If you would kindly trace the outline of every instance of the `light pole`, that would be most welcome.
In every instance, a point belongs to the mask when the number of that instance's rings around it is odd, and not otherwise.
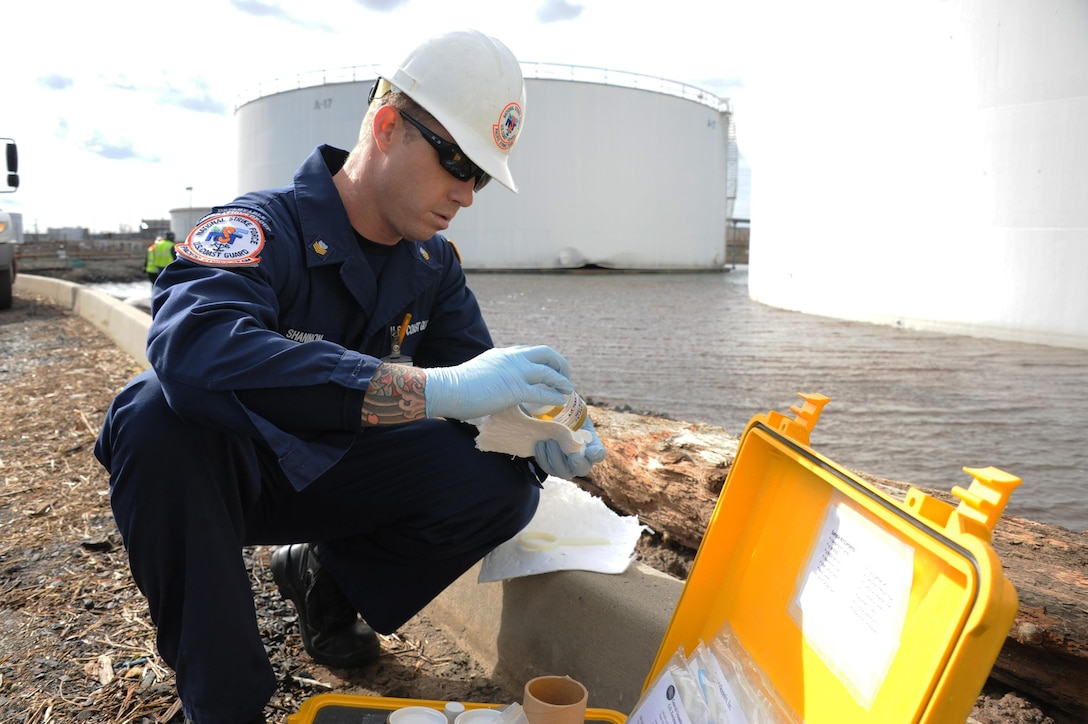
[[[189,208],[190,214],[191,216],[192,204],[192,193],[193,187],[191,186],[187,186],[189,187],[185,187],[185,191],[189,192]]]

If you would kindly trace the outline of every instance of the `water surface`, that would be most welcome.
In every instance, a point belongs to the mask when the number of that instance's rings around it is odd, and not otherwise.
[[[717,425],[738,436],[752,416],[772,409],[787,412],[799,392],[819,392],[831,398],[812,435],[812,447],[839,464],[884,477],[943,490],[972,481],[961,468],[995,466],[1024,479],[1007,508],[1011,514],[1080,531],[1088,529],[1088,451],[1084,442],[1088,423],[1088,351],[915,331],[830,319],[772,308],[749,300],[745,267],[722,274],[468,274],[497,344],[551,344],[570,360],[580,394],[597,403]],[[147,284],[99,285],[119,297],[148,294]]]
[[[578,391],[595,402],[719,425],[738,436],[752,416],[772,409],[787,412],[799,392],[819,392],[831,398],[812,434],[812,446],[835,462],[879,476],[945,490],[972,482],[961,468],[995,466],[1024,479],[1009,503],[1010,514],[1079,530],[1088,530],[1088,454],[1084,442],[1088,423],[1088,351],[916,331],[830,319],[772,308],[749,300],[745,267],[723,274],[469,274],[469,282],[479,298],[497,344],[551,343],[572,362]]]

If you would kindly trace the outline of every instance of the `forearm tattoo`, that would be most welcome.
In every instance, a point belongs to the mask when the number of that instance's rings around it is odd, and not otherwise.
[[[424,418],[426,414],[425,393],[426,373],[421,369],[407,365],[383,363],[376,371],[371,380],[363,401],[362,412],[362,426],[372,426],[403,423]]]

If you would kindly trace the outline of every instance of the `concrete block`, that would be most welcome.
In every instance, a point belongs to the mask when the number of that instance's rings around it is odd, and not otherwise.
[[[512,579],[503,582],[478,584],[479,565],[468,571],[424,610],[433,622],[458,637],[498,684],[519,698],[525,681],[542,674],[568,675],[582,682],[589,690],[589,706],[629,713],[637,702],[682,590],[684,582],[635,562],[624,574],[612,575],[578,571],[564,571]]]

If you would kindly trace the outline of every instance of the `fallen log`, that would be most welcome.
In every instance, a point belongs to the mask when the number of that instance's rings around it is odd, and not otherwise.
[[[1008,579],[1016,587],[1020,601],[1015,620],[990,677],[1069,714],[1072,721],[1088,721],[1088,534],[1004,515],[994,530],[992,543]],[[623,515],[634,515],[669,542],[697,550],[735,456],[738,439],[719,427],[593,408],[592,415],[596,428],[610,453],[580,484]],[[901,501],[910,484],[848,471]],[[918,488],[924,492],[945,501],[956,502],[949,492]]]

